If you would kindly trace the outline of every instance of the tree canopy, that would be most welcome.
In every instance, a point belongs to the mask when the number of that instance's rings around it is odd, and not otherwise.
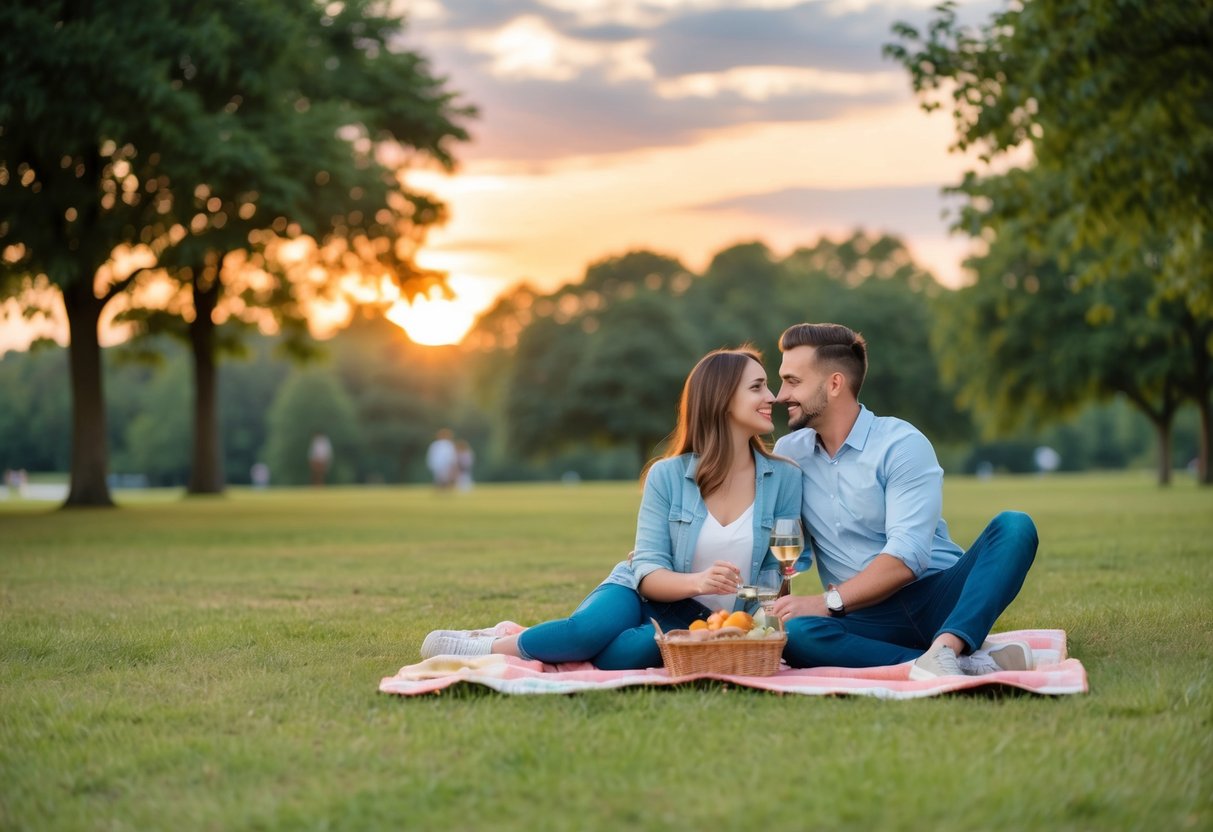
[[[1201,0],[1026,0],[995,14],[976,31],[959,25],[953,3],[943,3],[924,34],[908,24],[895,27],[900,40],[885,50],[905,66],[928,111],[948,105],[955,125],[956,149],[976,148],[987,162],[1026,148],[1045,175],[1035,178],[1031,204],[1044,216],[1060,218],[1075,230],[1068,251],[1100,250],[1104,257],[1082,259],[1084,277],[1111,278],[1142,262],[1142,254],[1160,238],[1166,242],[1158,268],[1159,287],[1203,317],[1213,314],[1213,90],[1213,6]],[[972,172],[961,190],[985,198],[986,178]]]
[[[97,330],[102,310],[149,269],[162,268],[191,288],[189,302],[168,310],[210,323],[226,258],[233,249],[247,252],[255,269],[272,241],[311,233],[335,270],[377,262],[407,290],[438,279],[411,264],[423,228],[441,217],[441,205],[403,186],[398,161],[418,152],[446,166],[453,161],[448,144],[467,136],[456,121],[472,112],[457,105],[420,57],[394,46],[402,21],[365,0],[319,6],[310,0],[226,0],[201,5],[173,0],[148,6],[126,0],[5,4],[0,15],[0,298],[45,284],[61,290],[70,328],[74,414],[71,505],[109,504],[105,480],[108,460]],[[238,292],[244,307],[256,302],[278,310],[281,322],[297,321],[289,281],[270,281],[268,289]],[[204,358],[214,345],[202,337],[198,346]]]

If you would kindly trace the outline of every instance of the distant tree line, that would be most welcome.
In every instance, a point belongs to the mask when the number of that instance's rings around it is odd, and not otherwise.
[[[918,267],[899,240],[856,233],[842,240],[823,240],[780,259],[756,242],[720,251],[700,275],[667,256],[641,250],[591,264],[581,280],[544,294],[522,284],[501,297],[457,348],[416,346],[373,306],[361,310],[349,327],[327,342],[312,345],[305,362],[278,337],[251,337],[245,358],[225,362],[218,376],[219,428],[227,483],[248,483],[253,463],[267,463],[276,486],[308,482],[307,447],[313,433],[324,432],[334,444],[332,483],[399,483],[425,480],[424,451],[438,429],[449,426],[476,448],[480,480],[555,478],[572,471],[582,478],[631,478],[672,427],[681,381],[698,355],[712,348],[750,341],[765,351],[772,386],[778,385],[777,335],[789,324],[804,320],[840,320],[867,334],[873,363],[861,400],[876,412],[906,417],[928,433],[951,471],[1033,472],[1035,449],[1044,444],[1060,452],[1061,470],[1114,469],[1153,463],[1152,424],[1127,397],[1038,398],[1036,420],[1026,426],[1001,418],[997,407],[976,408],[963,404],[966,372],[977,400],[985,370],[938,332],[983,326],[981,287],[949,291]],[[163,336],[104,350],[108,434],[114,473],[143,475],[152,485],[186,485],[191,475],[191,354],[180,342]],[[63,472],[71,459],[66,350],[44,343],[27,353],[9,353],[0,362],[0,466]],[[1042,374],[1049,361],[1074,374],[1091,358],[1068,347],[1057,355],[1025,356],[1022,374]],[[1170,438],[1182,463],[1194,457],[1198,448],[1196,410],[1187,407]],[[1038,307],[1038,326],[1047,331],[1060,305],[1046,295]],[[1032,317],[1025,313],[1020,336],[1030,343]],[[1011,332],[987,331],[983,337],[1013,341]]]
[[[309,304],[354,274],[406,296],[445,285],[443,276],[417,267],[413,256],[445,207],[406,186],[407,165],[416,158],[449,169],[474,109],[458,101],[418,54],[399,47],[403,19],[373,0],[216,0],[212,3],[99,1],[0,4],[0,300],[16,299],[29,316],[62,299],[70,332],[69,348],[8,356],[0,364],[0,465],[71,471],[67,506],[110,505],[106,473],[129,470],[206,495],[243,480],[252,460],[269,462],[277,482],[303,481],[307,436],[323,429],[338,452],[333,473],[339,481],[402,481],[420,476],[420,450],[438,425],[451,425],[477,444],[488,476],[632,475],[672,422],[678,383],[696,354],[717,346],[753,340],[776,369],[775,338],[785,325],[806,319],[842,321],[868,334],[874,353],[864,403],[917,423],[959,465],[1022,469],[1035,442],[1059,445],[1064,466],[1134,464],[1150,431],[1159,482],[1192,458],[1201,483],[1213,483],[1213,118],[1213,6],[1191,0],[1029,0],[997,12],[981,28],[960,27],[951,4],[941,4],[924,32],[900,23],[885,52],[904,66],[925,110],[949,109],[959,150],[975,149],[982,164],[951,189],[964,200],[954,227],[983,241],[970,287],[942,290],[896,239],[859,233],[776,257],[757,242],[721,250],[701,275],[656,252],[633,252],[590,265],[583,279],[546,295],[521,286],[490,309],[459,351],[420,349],[372,314],[322,348],[305,334]],[[139,336],[120,348],[101,350],[98,324],[116,308]],[[1031,161],[1019,167],[989,166],[1027,146]]]

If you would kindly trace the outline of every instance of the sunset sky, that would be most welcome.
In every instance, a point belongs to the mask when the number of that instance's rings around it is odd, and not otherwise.
[[[714,252],[739,241],[763,240],[778,254],[857,227],[900,234],[920,261],[948,285],[959,282],[967,241],[948,234],[939,187],[954,183],[973,161],[949,152],[952,124],[946,113],[929,116],[917,108],[905,71],[880,54],[895,21],[924,24],[936,0],[501,0],[406,0],[399,5],[411,18],[406,43],[429,56],[434,70],[482,112],[471,126],[474,141],[458,148],[458,175],[417,174],[412,182],[441,196],[452,210],[448,226],[432,232],[421,263],[449,271],[465,321],[503,289],[523,279],[544,290],[578,279],[591,261],[643,247],[679,257],[692,269],[702,269]],[[982,22],[1002,4],[962,3],[962,21]],[[431,304],[422,316],[435,323],[439,308]]]
[[[940,188],[956,182],[973,161],[948,152],[953,128],[947,113],[924,114],[913,99],[905,70],[880,55],[896,20],[923,25],[935,0],[396,0],[410,21],[402,45],[420,51],[463,102],[477,105],[481,115],[469,124],[474,141],[454,146],[460,165],[454,176],[424,169],[410,174],[410,183],[447,201],[452,220],[432,233],[418,260],[424,266],[446,270],[457,300],[394,308],[392,317],[420,341],[456,341],[499,292],[523,280],[544,291],[581,278],[590,262],[641,247],[678,257],[691,269],[702,270],[713,253],[735,243],[761,239],[779,256],[826,235],[840,235],[858,227],[902,236],[920,261],[948,285],[957,284],[968,242],[948,234]],[[1002,4],[991,0],[961,2],[961,20],[981,23]],[[21,334],[7,325],[0,348],[21,347]]]

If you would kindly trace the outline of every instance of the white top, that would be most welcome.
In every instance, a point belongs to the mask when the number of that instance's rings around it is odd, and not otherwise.
[[[692,562],[692,573],[709,569],[718,559],[736,564],[744,577],[750,575],[753,549],[753,503],[740,516],[727,526],[722,526],[709,511],[701,529],[696,545]],[[694,598],[712,610],[732,609],[736,600],[736,595],[701,595]]]

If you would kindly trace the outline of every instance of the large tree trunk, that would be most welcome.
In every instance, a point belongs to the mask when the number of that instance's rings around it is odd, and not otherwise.
[[[99,320],[105,301],[96,297],[93,291],[93,277],[90,273],[63,288],[63,296],[70,332],[69,355],[73,416],[70,488],[64,507],[110,507],[114,505],[108,487],[108,441],[99,338]]]
[[[1170,486],[1172,478],[1171,419],[1155,421],[1158,447],[1158,485],[1163,486]]]
[[[219,280],[207,278],[205,267],[197,267],[193,282],[193,296],[195,315],[189,329],[194,372],[193,444],[191,471],[187,494],[219,494],[223,492],[225,483],[219,425],[218,410],[214,312],[219,296]]]

